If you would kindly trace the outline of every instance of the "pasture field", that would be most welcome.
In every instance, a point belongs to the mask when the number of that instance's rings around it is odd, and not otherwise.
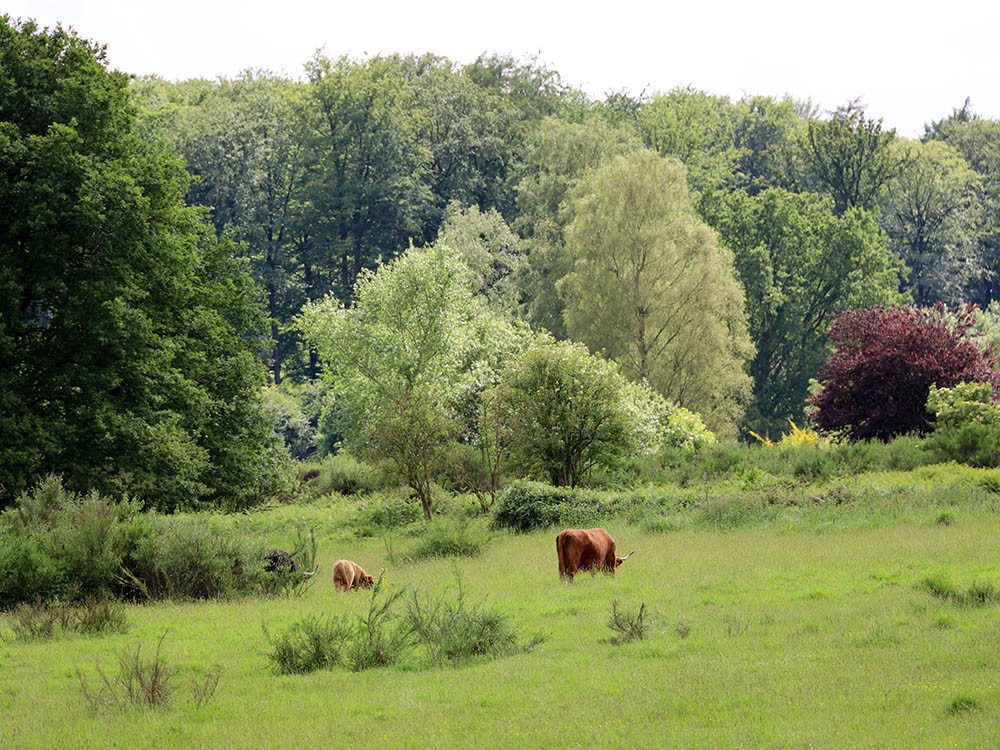
[[[652,533],[626,521],[606,523],[622,554],[637,550],[616,577],[580,575],[572,586],[558,582],[554,544],[556,529],[519,535],[497,532],[478,557],[391,565],[382,539],[326,539],[320,549],[320,575],[302,597],[156,604],[127,607],[131,627],[126,633],[97,636],[66,634],[50,640],[14,640],[6,618],[0,627],[0,748],[556,747],[843,748],[979,748],[1000,747],[1000,604],[961,604],[934,596],[923,581],[932,576],[965,590],[974,583],[1000,585],[1000,517],[985,506],[941,520],[936,510],[924,507],[882,524],[793,526],[780,519],[730,530],[690,528]],[[545,640],[529,652],[494,661],[428,669],[415,663],[358,672],[340,670],[280,676],[271,669],[263,627],[276,634],[304,617],[367,610],[368,592],[337,593],[331,583],[332,562],[350,556],[376,575],[384,569],[389,592],[410,586],[432,595],[455,587],[455,566],[459,567],[467,597],[504,610],[525,640],[538,633]],[[162,660],[177,669],[175,697],[169,708],[92,712],[84,699],[77,670],[96,687],[99,667],[113,676],[118,655],[139,645],[151,655],[162,635]],[[647,638],[615,646],[607,623],[613,600],[634,611],[647,605]],[[224,669],[214,697],[201,707],[191,700],[184,682],[218,663]]]

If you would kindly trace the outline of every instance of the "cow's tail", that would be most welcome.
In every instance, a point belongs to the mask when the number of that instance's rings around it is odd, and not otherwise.
[[[564,578],[566,575],[567,566],[566,565],[566,552],[565,548],[568,536],[561,532],[557,537],[556,542],[556,547],[560,578]]]

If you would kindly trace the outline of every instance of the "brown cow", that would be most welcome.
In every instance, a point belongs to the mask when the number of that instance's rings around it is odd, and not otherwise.
[[[335,588],[346,590],[353,590],[360,587],[371,588],[374,582],[372,576],[367,574],[359,565],[349,560],[343,559],[338,561],[334,564],[333,573],[333,580]]]
[[[560,577],[572,581],[574,574],[580,570],[590,569],[594,573],[599,569],[612,574],[632,553],[623,558],[616,556],[615,542],[607,531],[601,528],[594,528],[585,530],[569,529],[562,531],[557,537],[556,543]]]

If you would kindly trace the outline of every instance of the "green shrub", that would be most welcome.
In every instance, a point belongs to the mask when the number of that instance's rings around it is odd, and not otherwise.
[[[396,611],[396,605],[405,592],[401,590],[385,597],[384,581],[380,575],[372,589],[367,613],[352,620],[349,616],[329,617],[325,619],[311,618],[293,624],[289,630],[274,638],[264,629],[270,649],[267,656],[276,670],[281,674],[309,672],[341,666],[355,671],[397,663],[413,644],[412,630],[406,620]]]
[[[155,535],[142,539],[130,556],[123,561],[124,583],[134,592],[147,599],[204,599],[229,596],[259,590],[264,572],[262,565],[263,552],[241,540],[225,536],[196,521],[160,517]]]
[[[65,573],[65,566],[55,557],[49,540],[43,535],[30,535],[26,532],[5,532],[3,542],[0,546],[0,609],[8,609],[19,603],[31,601],[37,598],[48,600],[62,597],[69,591],[69,582]]]
[[[437,557],[464,556],[465,557],[476,556],[489,541],[489,532],[484,522],[472,521],[465,517],[449,518],[440,516],[426,526],[426,530],[410,556],[416,560]]]
[[[993,403],[990,383],[963,383],[951,388],[939,388],[931,386],[927,402],[927,409],[935,414],[934,432],[928,440],[928,446],[939,458],[956,461],[979,467],[1000,467],[1000,407]]]
[[[422,516],[420,505],[403,494],[397,493],[382,493],[365,498],[360,501],[358,510],[351,521],[354,532],[359,537],[375,536],[385,531],[407,526],[419,520]]]
[[[632,496],[626,493],[601,492],[576,488],[556,487],[542,483],[518,480],[507,487],[500,496],[494,510],[492,524],[497,528],[506,528],[519,532],[556,525],[570,525],[581,526],[592,525],[605,518],[623,513],[635,503]]]
[[[484,607],[484,600],[471,607],[467,605],[460,575],[457,574],[457,595],[451,600],[446,593],[435,599],[421,596],[414,591],[407,604],[407,612],[410,626],[426,650],[428,660],[431,664],[464,662],[478,657],[499,658],[531,650],[541,639],[536,637],[523,645],[519,644],[517,634],[507,615],[497,609]]]
[[[120,560],[118,527],[134,518],[140,509],[138,503],[128,500],[114,502],[93,492],[83,496],[64,490],[60,477],[51,475],[33,488],[18,495],[13,507],[7,509],[0,518],[0,533],[5,539],[0,548],[0,608],[8,608],[19,602],[31,601],[39,597],[46,600],[58,598],[94,596],[102,597],[113,593]]]
[[[382,471],[353,457],[347,453],[342,452],[326,457],[319,466],[320,475],[312,481],[313,489],[322,492],[334,492],[344,495],[351,495],[361,493],[371,493],[386,488],[390,484]]]
[[[339,666],[346,641],[353,635],[353,628],[341,617],[330,616],[325,618],[307,618],[295,623],[285,633],[272,638],[266,629],[264,630],[270,649],[267,655],[277,673],[282,674],[299,674]]]
[[[412,627],[394,608],[406,591],[402,589],[386,596],[383,577],[379,576],[375,581],[370,594],[368,612],[363,616],[359,616],[352,637],[346,645],[344,656],[346,666],[353,671],[362,671],[366,669],[387,666],[397,663],[413,644]]]
[[[610,616],[607,625],[617,634],[611,637],[610,642],[616,645],[620,645],[635,640],[641,640],[645,638],[646,630],[645,614],[646,616],[645,603],[642,603],[635,614],[627,610],[619,608],[619,602],[615,599],[612,603]]]

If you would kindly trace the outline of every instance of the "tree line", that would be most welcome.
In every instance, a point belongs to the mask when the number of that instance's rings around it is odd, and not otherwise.
[[[927,126],[919,141],[900,138],[853,101],[825,114],[806,101],[752,95],[736,101],[687,87],[639,96],[622,90],[591,98],[536,60],[488,54],[466,65],[436,55],[335,58],[319,52],[306,63],[304,81],[251,70],[233,79],[166,81],[155,77],[135,79],[108,69],[102,48],[64,29],[43,29],[2,16],[0,23],[0,199],[9,210],[0,230],[4,434],[26,437],[3,441],[0,484],[16,492],[47,468],[72,473],[77,487],[211,497],[230,505],[279,485],[281,447],[271,439],[261,385],[312,381],[338,363],[323,359],[322,335],[305,335],[302,311],[323,304],[353,308],[360,281],[415,248],[447,248],[461,259],[466,288],[499,320],[584,344],[673,404],[699,413],[720,436],[774,432],[803,416],[810,382],[829,352],[826,333],[832,313],[883,305],[973,302],[986,306],[999,295],[1000,123],[975,115],[969,103]]]
[[[133,82],[147,129],[168,141],[198,178],[188,191],[189,203],[208,206],[216,232],[231,231],[244,246],[255,278],[267,291],[271,336],[271,379],[316,377],[320,365],[288,322],[306,304],[331,292],[349,305],[359,272],[395,257],[407,247],[431,244],[445,226],[481,246],[481,263],[494,267],[510,312],[557,337],[578,339],[620,362],[633,377],[659,377],[658,390],[701,412],[730,412],[729,423],[762,431],[780,429],[788,417],[801,418],[809,379],[823,362],[828,315],[849,308],[910,301],[918,305],[991,302],[996,284],[1000,124],[974,115],[969,103],[928,127],[920,141],[900,138],[853,101],[824,114],[807,102],[750,95],[738,101],[686,87],[645,96],[619,91],[594,100],[536,61],[492,55],[463,66],[440,56],[386,56],[359,60],[318,54],[306,64],[307,80],[298,82],[253,70],[235,79],[168,81],[152,78]],[[655,373],[672,355],[654,334],[657,314],[669,316],[665,290],[678,288],[653,266],[633,267],[640,291],[664,306],[658,314],[641,299],[624,300],[616,289],[614,253],[624,247],[625,226],[608,226],[611,215],[634,221],[640,198],[619,207],[580,200],[587,189],[612,197],[629,169],[650,188],[648,198],[663,213],[661,245],[686,230],[694,246],[718,245],[724,257],[702,260],[724,274],[727,264],[740,287],[743,311],[722,300],[705,316],[730,329],[729,353],[687,374],[695,383],[714,372],[727,394],[689,396],[677,373]],[[602,185],[593,173],[621,156],[648,154],[605,175]],[[654,155],[676,174],[651,188]],[[725,283],[705,279],[717,297],[726,298]],[[753,355],[737,321],[742,314]]]

